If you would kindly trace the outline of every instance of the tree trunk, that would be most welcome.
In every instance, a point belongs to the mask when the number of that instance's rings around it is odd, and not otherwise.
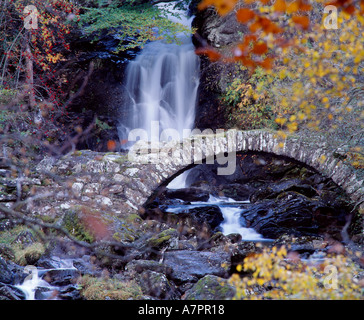
[[[27,88],[27,92],[29,100],[29,102],[31,110],[33,110],[36,105],[35,95],[34,86],[34,82],[33,61],[33,57],[30,49],[29,44],[27,44],[26,49],[26,70]]]

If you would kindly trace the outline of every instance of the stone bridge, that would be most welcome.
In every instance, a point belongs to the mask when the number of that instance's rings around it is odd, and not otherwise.
[[[117,202],[125,212],[128,207],[132,212],[143,206],[159,186],[170,181],[176,176],[188,168],[203,161],[211,164],[216,156],[222,171],[229,166],[229,155],[235,159],[235,153],[247,151],[263,152],[291,158],[315,169],[323,175],[330,178],[344,190],[360,210],[364,210],[364,193],[363,180],[360,181],[353,169],[347,165],[324,143],[293,136],[281,141],[274,132],[255,130],[253,131],[228,131],[213,135],[197,136],[178,142],[163,143],[159,148],[152,144],[139,141],[129,153],[99,153],[88,151],[77,151],[58,160],[51,158],[45,158],[38,166],[39,172],[50,172],[68,177],[72,182],[71,186],[72,191],[78,200],[86,202],[91,199],[107,206]]]

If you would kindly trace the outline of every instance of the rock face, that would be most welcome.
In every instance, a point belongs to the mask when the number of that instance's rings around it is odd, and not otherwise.
[[[196,17],[193,22],[193,27],[197,28],[197,32],[200,37],[208,42],[208,44],[216,48],[230,45],[241,40],[243,34],[247,31],[247,27],[237,21],[235,11],[223,16],[218,15],[214,8],[209,8],[207,9],[196,13]]]
[[[207,57],[201,55],[200,74],[200,83],[197,108],[196,113],[196,127],[202,129],[210,128],[214,129],[223,127],[226,122],[226,115],[220,101],[222,95],[225,91],[229,83],[233,81],[237,74],[242,78],[242,71],[233,64],[227,64],[219,61],[215,62],[211,62]],[[223,17],[217,14],[213,8],[208,8],[207,10],[195,12],[195,18],[193,22],[193,27],[197,30],[194,36],[194,43],[197,48],[209,45],[227,54],[233,44],[240,40],[245,32],[246,28],[243,24],[238,23],[234,12],[230,13]]]

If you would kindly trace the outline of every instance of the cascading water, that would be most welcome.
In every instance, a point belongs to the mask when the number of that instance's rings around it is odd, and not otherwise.
[[[194,51],[191,36],[182,34],[178,36],[179,44],[160,41],[155,41],[147,44],[135,60],[129,63],[126,72],[125,88],[128,96],[126,105],[118,128],[120,141],[127,141],[130,131],[134,129],[141,129],[147,132],[149,141],[160,141],[160,133],[166,129],[175,129],[179,138],[184,138],[183,129],[192,129],[195,121],[195,108],[199,83],[199,60]],[[169,17],[175,21],[191,27],[192,18],[188,19],[182,13],[182,18]],[[158,122],[158,130],[152,129],[152,123]],[[127,148],[131,144],[126,144]]]

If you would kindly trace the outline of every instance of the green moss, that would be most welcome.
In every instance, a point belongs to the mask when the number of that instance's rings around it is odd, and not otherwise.
[[[161,247],[167,243],[173,237],[178,236],[178,233],[176,229],[171,228],[166,230],[165,230],[158,234],[159,235],[154,236],[147,240],[147,245],[151,247]]]
[[[186,293],[185,300],[219,300],[232,299],[235,294],[235,289],[232,285],[228,284],[227,280],[213,275],[207,275],[196,283],[193,288]]]
[[[95,239],[91,232],[90,232],[84,224],[80,219],[76,211],[71,210],[66,213],[63,219],[63,228],[64,228],[72,235],[77,239],[81,241],[86,241],[84,242],[92,243]]]
[[[81,287],[81,294],[85,299],[90,300],[106,300],[104,299],[118,300],[137,299],[142,295],[142,291],[138,284],[134,280],[128,281],[122,281],[117,279],[111,278],[104,279],[100,278],[95,278],[87,275],[83,276],[79,284]]]

